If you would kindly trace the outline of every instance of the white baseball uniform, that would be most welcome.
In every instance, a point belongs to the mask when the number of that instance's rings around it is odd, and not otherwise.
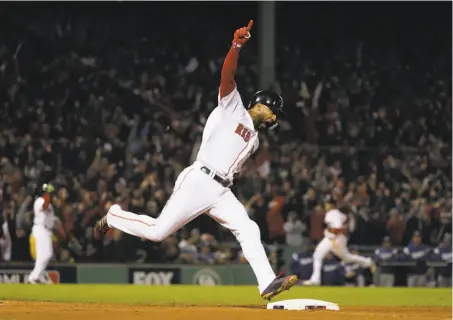
[[[133,235],[155,241],[161,241],[198,216],[204,213],[208,214],[223,226],[231,230],[239,242],[246,258],[253,270],[256,276],[261,294],[275,278],[275,274],[271,267],[261,242],[260,231],[256,223],[250,219],[244,207],[237,199],[229,188],[222,185],[213,178],[217,176],[232,182],[234,174],[239,172],[244,162],[258,147],[258,134],[254,129],[254,125],[251,117],[245,108],[236,87],[229,95],[218,99],[218,105],[209,116],[203,132],[202,141],[196,160],[192,165],[183,170],[176,180],[173,192],[160,215],[157,219],[124,211],[117,205],[112,206],[107,215],[108,225]],[[207,175],[206,167],[209,171]]]
[[[315,249],[313,256],[313,273],[309,281],[315,284],[321,284],[321,276],[322,262],[325,257],[330,251],[336,255],[340,259],[346,262],[357,263],[364,267],[370,267],[372,263],[372,259],[349,253],[347,246],[347,236],[343,233],[332,233],[334,229],[339,230],[343,229],[347,221],[347,216],[343,213],[336,209],[332,209],[326,213],[324,221],[327,227],[324,231],[324,237]]]
[[[35,200],[33,207],[34,211],[34,225],[32,229],[32,234],[35,239],[36,259],[34,268],[30,274],[28,280],[31,281],[45,281],[44,273],[49,262],[53,255],[52,232],[56,219],[52,205],[50,203],[47,209],[43,209],[44,197],[40,197]]]

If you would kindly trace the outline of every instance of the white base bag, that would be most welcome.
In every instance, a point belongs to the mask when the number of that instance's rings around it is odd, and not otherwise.
[[[320,300],[306,299],[292,299],[290,300],[286,300],[269,303],[267,305],[267,310],[288,310],[307,311],[326,310],[335,311],[339,311],[340,309],[338,304],[333,303]]]

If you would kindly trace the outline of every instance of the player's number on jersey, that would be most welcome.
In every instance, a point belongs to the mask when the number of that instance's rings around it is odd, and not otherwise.
[[[241,136],[245,142],[248,142],[250,139],[252,135],[252,132],[247,128],[243,125],[239,123],[235,131],[235,133]]]

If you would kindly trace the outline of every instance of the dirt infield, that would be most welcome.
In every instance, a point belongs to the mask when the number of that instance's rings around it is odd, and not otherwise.
[[[319,311],[295,311],[267,310],[256,307],[209,307],[189,306],[185,307],[177,306],[158,306],[102,304],[31,302],[4,301],[0,306],[0,320],[20,320],[24,319],[43,320],[93,320],[104,319],[115,320],[144,319],[158,319],[173,320],[177,319],[192,320],[199,320],[203,318],[219,320],[245,319],[250,320],[276,320],[303,319],[326,320],[336,319],[343,320],[378,320],[407,319],[416,320],[420,319],[444,320],[451,319],[451,307],[344,307],[339,312]]]

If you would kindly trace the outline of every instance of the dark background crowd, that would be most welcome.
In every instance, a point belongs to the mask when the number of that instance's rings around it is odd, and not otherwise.
[[[46,4],[4,3],[0,4],[0,211],[3,224],[1,244],[12,248],[2,259],[29,262],[29,235],[32,224],[32,206],[37,190],[42,183],[52,181],[58,188],[52,201],[60,222],[55,236],[58,261],[96,262],[223,263],[234,261],[245,263],[240,251],[229,244],[235,238],[207,216],[200,217],[163,242],[158,244],[132,237],[115,230],[100,241],[93,238],[92,227],[112,203],[121,203],[130,211],[157,217],[171,193],[176,176],[195,159],[206,117],[216,106],[221,67],[235,29],[257,18],[258,3],[152,3],[84,3]],[[437,247],[451,230],[452,217],[451,190],[452,81],[451,76],[451,4],[410,3],[411,15],[405,4],[276,3],[276,5],[276,80],[271,86],[284,97],[287,115],[276,132],[262,134],[260,148],[246,164],[233,189],[260,227],[263,241],[270,245],[269,256],[276,263],[277,255],[272,245],[285,244],[297,247],[314,244],[322,238],[322,224],[326,206],[347,202],[354,208],[350,216],[350,244],[364,246],[379,246],[386,235],[392,246],[407,246],[417,231],[426,246]],[[252,41],[242,50],[236,78],[244,103],[258,89],[260,28],[255,28]]]

